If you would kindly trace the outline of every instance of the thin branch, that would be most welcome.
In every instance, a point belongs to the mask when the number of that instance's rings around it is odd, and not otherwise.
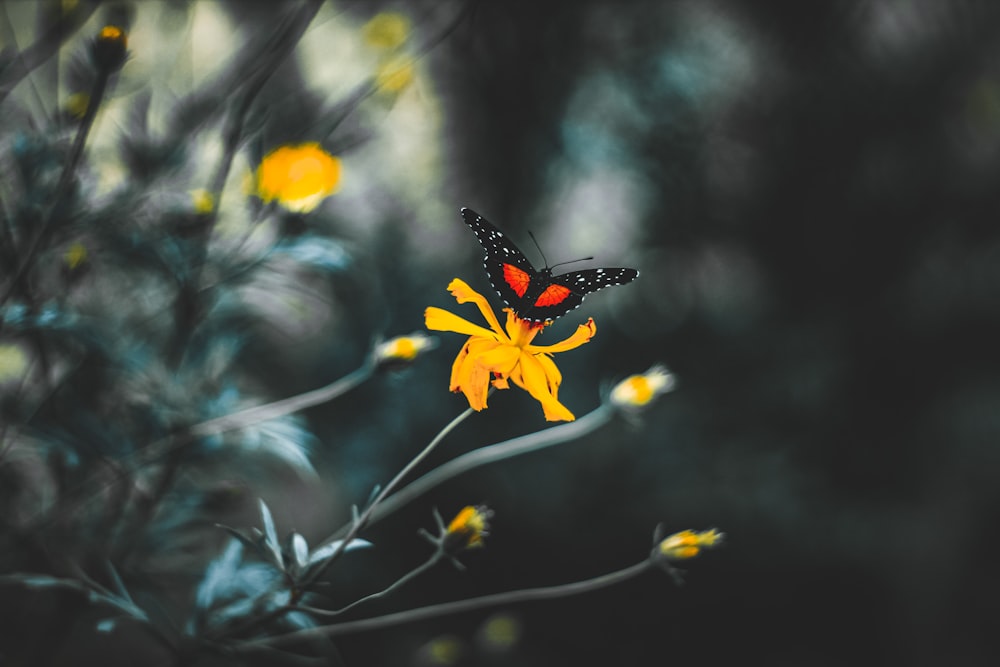
[[[21,281],[26,277],[50,231],[53,216],[71,182],[104,95],[111,72],[106,68],[100,67],[90,94],[88,106],[78,129],[69,155],[57,185],[39,225],[39,229],[23,253],[24,258],[16,270],[6,291],[0,298],[1,307],[18,288]]]
[[[285,634],[241,642],[231,647],[238,652],[254,651],[263,646],[270,647],[314,638],[320,636],[330,637],[381,629],[395,625],[424,620],[457,613],[465,613],[491,607],[514,604],[528,601],[554,599],[585,593],[624,582],[645,572],[653,567],[651,559],[646,559],[629,567],[590,579],[566,584],[512,591],[463,600],[453,601],[355,621],[297,631]]]
[[[445,463],[412,482],[384,501],[379,507],[371,512],[370,522],[374,523],[391,514],[433,488],[461,474],[478,467],[574,440],[596,430],[608,422],[614,414],[614,410],[605,404],[575,421],[558,425],[545,430],[474,450]],[[324,541],[337,539],[347,530],[345,526]]]
[[[406,574],[389,586],[381,591],[367,595],[337,610],[326,610],[300,605],[297,609],[314,615],[331,617],[340,615],[356,607],[365,602],[381,598],[389,595],[428,570],[439,562],[445,555],[443,551],[439,549],[433,553],[429,559]]]
[[[0,104],[9,95],[19,82],[33,70],[57,53],[63,42],[85,23],[97,8],[97,3],[80,3],[74,11],[64,16],[30,46],[21,51],[13,57],[14,61],[0,72]],[[8,19],[6,27],[12,31]]]
[[[367,524],[379,506],[385,499],[414,468],[427,457],[446,436],[463,421],[475,411],[470,407],[455,418],[438,433],[425,448],[410,461],[382,490],[379,494],[366,509],[352,524],[340,546],[324,564],[312,573],[304,584],[308,586],[319,579]]]

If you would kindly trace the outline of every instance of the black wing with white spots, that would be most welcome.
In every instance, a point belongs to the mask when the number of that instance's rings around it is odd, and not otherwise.
[[[504,301],[520,318],[540,323],[554,320],[579,306],[586,295],[609,286],[625,284],[638,277],[638,271],[630,268],[601,268],[570,272],[553,276],[549,267],[537,271],[512,241],[502,232],[484,218],[470,209],[464,207],[461,212],[465,223],[472,228],[485,251],[484,266],[494,288]]]

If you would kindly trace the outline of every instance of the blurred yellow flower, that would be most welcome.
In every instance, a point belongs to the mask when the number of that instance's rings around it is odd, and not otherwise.
[[[62,257],[67,267],[71,270],[75,269],[85,262],[88,254],[85,246],[79,242],[74,242],[69,247]]]
[[[380,65],[376,72],[376,85],[380,90],[392,93],[399,93],[411,84],[415,77],[415,60],[410,57],[396,57],[388,60]]]
[[[531,345],[532,340],[544,327],[519,318],[509,308],[503,309],[507,314],[506,328],[501,328],[498,319],[485,298],[457,277],[449,284],[448,289],[459,303],[474,302],[491,328],[487,329],[443,309],[430,307],[425,310],[425,323],[428,329],[466,334],[470,336],[453,364],[450,385],[451,392],[463,392],[473,410],[479,411],[487,407],[487,395],[490,384],[499,389],[509,389],[509,379],[526,391],[542,405],[546,421],[571,421],[576,418],[557,398],[562,375],[551,358],[554,353],[571,350],[589,341],[596,332],[596,326],[592,319],[579,326],[572,336],[558,343],[547,346]]]
[[[28,363],[28,359],[24,352],[20,347],[14,345],[4,344],[0,346],[0,381],[4,381],[8,379],[21,376],[27,367]]]
[[[120,26],[106,25],[99,32],[97,38],[94,42],[91,49],[91,55],[97,65],[107,73],[118,70],[124,65],[127,55],[127,46],[128,40],[124,30]]]
[[[199,188],[189,192],[194,211],[199,214],[207,214],[212,212],[215,206],[214,196],[208,190]]]
[[[514,616],[500,612],[483,623],[478,632],[480,640],[490,649],[494,651],[500,651],[510,649],[519,642],[522,632],[521,624]]]
[[[120,27],[112,25],[105,25],[99,33],[98,38],[100,40],[112,42],[121,42],[123,45],[127,43],[127,38],[124,32]]]
[[[612,404],[620,408],[632,409],[644,407],[657,396],[673,389],[676,383],[673,375],[663,365],[654,365],[646,373],[633,375],[618,383],[611,391],[610,398]]]
[[[363,27],[363,35],[366,42],[373,47],[383,49],[395,49],[402,45],[409,36],[410,28],[410,21],[406,16],[393,12],[384,12],[376,15]]]
[[[464,549],[484,546],[483,537],[488,536],[489,520],[493,514],[492,510],[484,506],[465,506],[448,525],[443,538],[443,546],[446,552],[453,553]]]
[[[69,95],[66,100],[65,107],[66,111],[72,116],[78,119],[82,119],[86,113],[90,100],[90,96],[84,92],[77,92]]]
[[[389,340],[377,346],[375,352],[375,358],[378,364],[387,365],[404,364],[413,360],[421,353],[436,346],[436,339],[420,333],[414,333],[408,336],[400,336]]]
[[[660,557],[670,561],[690,559],[698,555],[703,548],[711,548],[721,543],[725,535],[714,528],[706,531],[697,532],[690,530],[685,530],[671,535],[660,541],[656,549]]]
[[[296,146],[282,146],[274,150],[263,158],[257,170],[255,179],[256,193],[266,204],[275,201],[288,210],[299,213],[306,213],[315,209],[321,201],[338,189],[341,173],[341,163],[339,159],[329,154],[317,143],[306,143]]]

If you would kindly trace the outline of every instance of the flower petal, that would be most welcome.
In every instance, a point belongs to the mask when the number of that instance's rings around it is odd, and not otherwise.
[[[472,337],[465,345],[453,365],[451,384],[451,391],[455,392],[460,391],[465,395],[470,405],[474,410],[479,411],[487,407],[487,397],[491,376],[490,370],[479,363],[479,359],[483,353],[491,351],[499,345],[495,340]]]
[[[508,377],[518,363],[521,356],[521,352],[518,348],[510,346],[497,344],[497,348],[479,355],[477,363],[500,377]]]
[[[579,325],[576,331],[567,339],[551,345],[529,345],[526,349],[529,353],[536,354],[541,352],[548,354],[567,351],[574,349],[589,341],[596,333],[596,325],[591,317],[585,324]]]
[[[475,303],[490,326],[497,335],[506,338],[506,334],[500,326],[499,322],[496,316],[485,297],[474,290],[466,283],[459,278],[455,278],[448,284],[448,289],[460,304],[466,303],[471,301]]]
[[[511,380],[529,392],[532,397],[539,401],[547,421],[572,421],[576,418],[568,409],[559,402],[553,393],[549,384],[549,379],[544,366],[531,354],[523,353],[516,369],[511,375]]]
[[[530,344],[537,334],[542,330],[543,326],[522,319],[517,316],[511,308],[505,308],[504,311],[507,316],[505,327],[508,336],[514,345],[522,348]]]
[[[431,330],[452,332],[492,339],[496,337],[494,333],[461,317],[443,309],[435,307],[428,307],[425,311],[425,326]]]
[[[558,398],[558,389],[562,381],[562,375],[555,363],[550,357],[544,354],[538,354],[533,356],[541,364],[546,375],[547,382],[553,396]]]

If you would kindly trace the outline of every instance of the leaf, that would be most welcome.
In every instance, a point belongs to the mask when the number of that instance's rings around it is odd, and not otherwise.
[[[202,610],[209,610],[224,588],[225,584],[234,578],[239,567],[243,549],[243,543],[238,540],[232,540],[224,552],[217,558],[210,562],[206,569],[204,578],[198,588],[196,595],[196,606]]]
[[[336,540],[320,547],[311,554],[309,558],[309,565],[313,565],[330,557],[339,547],[343,540]],[[361,548],[366,548],[374,546],[371,542],[359,538],[355,538],[344,548],[344,552],[350,551]]]
[[[243,448],[250,451],[259,451],[276,457],[302,473],[315,478],[316,472],[308,458],[308,454],[315,437],[297,423],[295,417],[285,417],[250,425],[243,429],[244,438],[242,444]]]
[[[269,548],[275,564],[280,568],[283,566],[283,560],[281,554],[276,528],[270,511],[263,499],[259,499],[259,503],[266,539],[265,543]]]
[[[118,620],[114,618],[108,618],[100,621],[96,624],[95,628],[98,633],[109,633],[113,631]]]
[[[297,533],[293,533],[291,541],[293,554],[295,563],[300,570],[305,568],[309,563],[308,545],[306,539],[301,535]]]
[[[66,588],[81,591],[89,591],[83,583],[76,580],[53,577],[45,575],[34,575],[12,574],[8,575],[0,576],[0,584],[5,583],[17,583],[22,584],[30,588]]]
[[[330,271],[345,270],[350,266],[351,260],[350,256],[341,243],[313,235],[304,235],[294,240],[284,242],[275,249],[274,255],[286,255],[300,263]]]

